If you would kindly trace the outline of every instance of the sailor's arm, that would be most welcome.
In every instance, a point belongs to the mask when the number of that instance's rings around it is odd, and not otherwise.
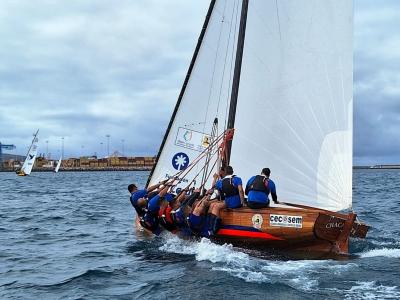
[[[165,184],[168,180],[169,179],[162,181],[154,185],[147,188],[148,193],[149,193],[160,187],[161,185]]]
[[[279,203],[277,197],[276,188],[274,183],[272,181],[271,184],[271,194],[272,200],[273,200],[275,204],[278,204]]]
[[[246,202],[243,200],[245,200],[243,187],[240,183],[240,185],[238,185],[238,189],[240,198],[242,205]]]

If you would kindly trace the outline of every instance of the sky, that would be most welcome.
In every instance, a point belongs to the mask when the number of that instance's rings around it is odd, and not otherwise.
[[[107,134],[111,135],[109,152],[120,151],[127,155],[156,155],[182,85],[209,4],[209,0],[137,0],[133,1],[79,0],[60,1],[46,0],[1,0],[0,8],[0,142],[7,144],[15,144],[17,148],[14,153],[25,154],[33,132],[40,127],[40,153],[49,152],[54,159],[59,157],[61,149],[61,137],[64,137],[65,156],[96,155],[102,156],[107,155]],[[363,165],[390,163],[400,163],[400,69],[400,0],[355,0],[354,51],[354,164]]]

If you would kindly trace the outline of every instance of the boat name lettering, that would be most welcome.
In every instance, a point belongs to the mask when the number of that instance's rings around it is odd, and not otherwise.
[[[326,226],[327,229],[336,228],[343,228],[345,223],[343,222],[329,222],[331,223],[327,223]]]
[[[271,214],[270,217],[270,226],[287,227],[302,228],[302,216],[279,215],[277,215]]]

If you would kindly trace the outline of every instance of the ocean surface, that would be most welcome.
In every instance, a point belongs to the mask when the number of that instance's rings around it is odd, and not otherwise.
[[[12,173],[0,173],[0,299],[247,299],[400,299],[400,170],[355,170],[354,175],[354,207],[360,218],[372,226],[367,240],[353,240],[350,247],[351,257],[346,260],[280,260],[266,256],[262,257],[227,245],[215,245],[204,239],[198,242],[183,241],[167,234],[157,238],[148,238],[137,233],[133,225],[134,212],[129,202],[128,184],[134,182],[144,185],[148,172],[129,172],[33,173],[28,177],[18,177]]]

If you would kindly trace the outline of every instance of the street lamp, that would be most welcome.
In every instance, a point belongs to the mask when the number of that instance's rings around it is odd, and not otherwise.
[[[126,140],[123,139],[121,140],[122,144],[122,156],[124,156],[124,141]]]
[[[108,134],[106,135],[107,141],[107,164],[109,167],[110,155],[109,151],[110,141],[110,134]]]
[[[64,158],[64,137],[61,138],[62,142],[61,157]]]

